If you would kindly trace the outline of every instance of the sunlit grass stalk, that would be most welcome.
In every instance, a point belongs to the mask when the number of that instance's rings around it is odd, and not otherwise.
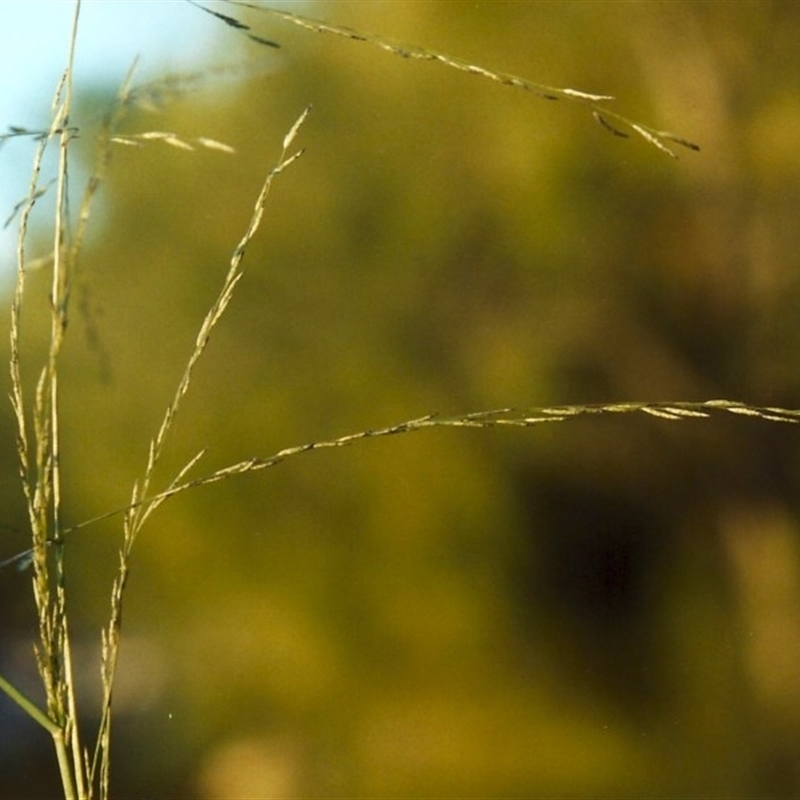
[[[102,652],[103,714],[91,767],[87,763],[79,729],[67,613],[65,552],[61,514],[62,500],[59,435],[59,363],[67,326],[71,291],[92,205],[107,169],[112,144],[125,140],[114,135],[126,109],[159,91],[159,84],[150,84],[133,94],[130,87],[133,67],[121,88],[117,101],[103,122],[96,143],[96,161],[81,202],[74,235],[69,230],[69,148],[77,129],[70,125],[74,55],[81,1],[76,0],[66,67],[55,93],[52,122],[46,131],[13,130],[3,137],[27,135],[37,142],[28,194],[13,210],[11,217],[19,214],[16,280],[11,304],[10,349],[11,402],[16,423],[18,464],[32,535],[33,593],[38,616],[39,644],[35,648],[36,661],[45,692],[46,712],[0,675],[0,689],[52,735],[65,798],[90,798],[97,787],[102,798],[109,794],[110,706],[119,644],[123,595],[129,569],[130,548],[138,530],[160,500],[127,516],[119,572],[112,588],[112,610],[108,629],[103,631]],[[49,347],[30,405],[26,402],[21,355],[21,325],[29,260],[25,251],[32,208],[52,184],[56,187],[53,246],[50,256],[37,259],[36,267],[48,266],[51,271]],[[259,227],[271,181],[300,155],[287,156],[287,150],[305,116],[305,112],[287,135],[279,163],[270,172],[257,202],[253,219],[235,254],[221,293],[205,320],[179,388],[153,444],[142,484],[148,486],[169,427],[189,386],[191,375],[214,327],[224,312],[239,278],[245,249]],[[58,163],[55,179],[42,187],[40,180],[44,155],[51,141],[58,140]],[[134,140],[160,139],[186,150],[193,147],[177,136],[153,131],[129,136]],[[233,152],[227,145],[201,136],[193,141],[204,148]],[[174,480],[181,481],[194,462],[193,458]],[[173,93],[183,91],[181,86],[170,86]],[[133,498],[144,495],[137,485]],[[28,409],[33,429],[29,434]]]
[[[67,325],[70,287],[71,249],[69,245],[68,206],[69,147],[73,134],[68,128],[73,96],[73,67],[81,2],[76,2],[63,89],[63,101],[60,114],[56,117],[60,130],[59,143],[51,298],[51,331],[46,381],[50,395],[47,411],[50,416],[49,454],[52,484],[52,538],[54,549],[56,601],[54,611],[54,626],[57,638],[55,657],[60,661],[57,679],[59,686],[59,719],[63,721],[64,733],[71,756],[71,778],[74,782],[78,797],[86,797],[85,770],[77,711],[68,625],[66,598],[65,550],[61,530],[61,482],[58,378],[60,357]]]
[[[625,129],[632,131],[657,148],[677,160],[677,154],[666,142],[697,151],[700,149],[698,145],[681,136],[640,123],[609,109],[607,103],[614,100],[613,96],[596,94],[570,88],[558,88],[539,83],[508,73],[492,69],[457,58],[438,51],[414,45],[399,44],[379,35],[359,31],[344,25],[333,24],[285,10],[243,0],[225,0],[226,5],[245,8],[275,17],[315,33],[330,34],[354,41],[368,43],[388,53],[406,59],[434,62],[462,72],[479,76],[504,85],[524,90],[547,100],[562,100],[587,106],[596,121],[612,134],[625,138],[629,136]],[[245,34],[256,41],[261,39],[250,32],[250,27],[232,17],[208,9],[197,0],[188,0],[191,4],[220,18],[228,24],[244,29]]]
[[[127,506],[109,511],[76,524],[65,530],[64,534],[71,534],[113,517],[128,513],[140,506],[155,506],[188,490],[216,483],[233,477],[274,467],[289,459],[315,451],[347,447],[367,440],[399,435],[434,428],[487,428],[502,427],[531,428],[542,424],[565,422],[586,417],[639,414],[671,421],[704,420],[721,413],[764,421],[794,424],[800,423],[800,409],[760,406],[722,399],[702,401],[644,402],[626,402],[603,404],[581,404],[528,408],[504,408],[445,417],[431,414],[382,427],[366,429],[334,438],[287,447],[265,457],[254,457],[223,467],[208,475],[183,481],[183,477],[202,456],[202,452],[186,465],[168,488],[158,494],[139,498]],[[9,564],[26,556],[26,550],[3,563]]]
[[[61,490],[59,436],[58,366],[66,327],[69,290],[67,232],[68,153],[72,132],[68,129],[72,98],[72,77],[80,4],[76,1],[69,43],[67,65],[55,96],[53,118],[48,137],[42,139],[36,150],[28,198],[22,209],[17,248],[17,277],[12,304],[10,340],[11,399],[17,425],[17,448],[21,475],[32,533],[34,578],[33,587],[39,625],[39,644],[36,649],[37,664],[45,692],[48,713],[32,713],[29,701],[20,705],[43,724],[53,737],[65,798],[84,798],[86,794],[68,633],[63,540],[61,536]],[[33,406],[34,468],[31,463],[31,445],[27,430],[20,353],[20,328],[25,286],[26,257],[25,243],[30,215],[40,193],[38,184],[44,152],[51,137],[59,135],[51,304],[50,339],[46,361],[38,379]],[[54,551],[52,570],[48,559],[48,547],[52,542]]]
[[[142,478],[136,481],[132,491],[131,502],[124,516],[123,536],[118,573],[112,585],[110,622],[102,634],[102,672],[103,694],[101,721],[91,771],[93,781],[99,768],[101,799],[108,796],[109,759],[111,715],[114,678],[119,655],[125,587],[130,573],[130,562],[133,545],[147,519],[169,494],[162,493],[148,498],[148,493],[164,446],[183,400],[189,389],[195,369],[206,348],[213,330],[226,312],[236,287],[244,273],[243,261],[247,248],[260,227],[267,199],[274,179],[303,154],[302,150],[289,154],[289,150],[310,109],[306,108],[284,138],[281,154],[275,166],[269,170],[255,204],[249,225],[234,251],[220,291],[201,324],[195,343],[173,397],[167,408],[157,433],[151,441],[147,460]],[[181,484],[186,474],[201,457],[202,453],[191,459],[180,471],[166,492]]]

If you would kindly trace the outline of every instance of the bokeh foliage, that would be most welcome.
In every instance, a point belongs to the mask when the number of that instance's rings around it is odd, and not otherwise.
[[[551,84],[616,95],[623,112],[699,141],[704,151],[674,162],[641,141],[612,138],[581,111],[430,64],[406,62],[363,44],[309,33],[253,13],[242,18],[283,48],[267,53],[220,25],[218,60],[264,59],[269,67],[132,115],[125,130],[161,129],[226,141],[238,153],[182,152],[157,143],[115,151],[93,241],[82,257],[82,275],[62,382],[66,511],[76,522],[125,503],[155,430],[283,135],[305,105],[315,107],[300,136],[308,152],[276,184],[240,290],[212,341],[177,426],[163,475],[206,446],[201,472],[280,448],[428,413],[565,402],[729,398],[798,407],[797,157],[800,8],[796,3],[325,2],[310,13]],[[265,472],[191,492],[166,503],[137,544],[124,629],[113,779],[119,796],[496,797],[788,796],[798,793],[800,615],[796,430],[744,418],[674,423],[623,417],[521,431],[430,431],[302,457]],[[76,535],[71,546],[73,632],[86,654],[86,700],[91,703],[97,630],[105,619],[120,522],[111,519]],[[26,577],[3,575],[3,603],[23,614]],[[10,625],[9,653],[24,641],[22,624]]]

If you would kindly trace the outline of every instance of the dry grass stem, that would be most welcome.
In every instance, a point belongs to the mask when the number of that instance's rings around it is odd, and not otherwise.
[[[224,0],[228,5],[245,8],[273,16],[316,33],[327,33],[354,41],[368,43],[400,58],[435,62],[460,71],[480,76],[501,84],[524,90],[548,100],[564,100],[576,102],[589,107],[596,121],[612,133],[627,137],[620,129],[629,128],[670,157],[678,159],[676,152],[664,143],[664,139],[694,151],[699,151],[699,146],[687,139],[636,122],[618,113],[609,110],[603,104],[613,100],[613,96],[590,93],[570,88],[558,88],[534,82],[512,74],[490,69],[432,50],[417,46],[401,45],[376,34],[360,32],[346,26],[332,24],[291,12],[241,0]],[[226,23],[249,28],[234,18],[211,11],[195,0],[188,0],[192,5],[223,19]],[[615,120],[613,125],[609,122],[609,118]]]
[[[288,447],[266,457],[253,457],[222,468],[208,475],[185,481],[183,479],[203,455],[202,451],[189,461],[166,490],[151,496],[139,496],[127,506],[109,511],[65,529],[63,534],[71,534],[112,517],[132,512],[136,507],[147,506],[147,516],[164,501],[188,490],[216,483],[234,476],[274,467],[288,459],[313,451],[346,447],[362,441],[440,427],[464,428],[531,427],[546,423],[564,422],[582,417],[603,415],[642,414],[671,421],[701,420],[723,412],[740,416],[748,416],[762,421],[800,424],[800,409],[750,405],[737,401],[716,399],[696,402],[631,402],[604,404],[561,405],[526,409],[520,408],[505,408],[446,417],[431,414],[379,428],[367,429],[335,438]],[[31,552],[24,551],[0,563],[0,567],[22,562]]]
[[[110,620],[102,635],[101,673],[103,692],[101,719],[89,776],[90,785],[98,778],[101,798],[108,797],[113,687],[119,653],[125,589],[129,575],[132,547],[143,526],[153,511],[172,493],[202,456],[202,451],[192,458],[178,473],[166,491],[148,498],[148,492],[165,443],[182,402],[189,389],[195,368],[205,350],[213,330],[227,309],[236,287],[244,273],[243,260],[248,246],[259,229],[268,197],[274,178],[301,156],[302,150],[288,155],[288,150],[309,111],[307,107],[284,138],[282,151],[276,165],[269,170],[255,204],[252,217],[245,233],[234,250],[228,270],[219,293],[204,319],[174,396],[167,408],[157,433],[150,443],[147,461],[142,478],[134,483],[130,504],[125,511],[123,530],[123,542],[120,552],[119,569],[112,586]]]

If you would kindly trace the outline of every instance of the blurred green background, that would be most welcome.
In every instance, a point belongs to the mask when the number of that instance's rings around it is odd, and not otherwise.
[[[199,368],[165,456],[162,484],[201,447],[209,448],[195,474],[289,446],[437,412],[599,401],[732,399],[798,408],[800,200],[800,4],[793,2],[329,2],[296,10],[555,86],[612,94],[620,113],[700,142],[702,153],[681,152],[677,163],[641,140],[610,137],[580,106],[553,102],[436,64],[402,60],[368,44],[312,33],[254,12],[240,14],[256,33],[281,42],[280,54],[258,47],[220,23],[218,61],[266,63],[234,82],[209,79],[198,91],[128,117],[123,132],[165,130],[226,141],[237,154],[178,150],[159,143],[115,150],[77,285],[61,382],[65,515],[73,523],[124,505],[256,198],[285,133],[306,105],[315,106],[296,142],[308,150],[276,183],[242,283]],[[182,495],[162,506],[137,543],[127,598],[113,749],[112,792],[119,797],[599,798],[800,796],[800,594],[798,430],[732,416],[678,423],[635,417],[586,419],[526,430],[434,430],[305,455],[269,470]],[[117,517],[75,535],[69,547],[72,630],[88,730],[97,701],[99,628],[105,622],[122,526]],[[53,797],[59,790],[48,736],[2,701],[2,797]],[[3,674],[36,695],[29,573],[1,573]],[[4,555],[26,547],[10,408],[2,407],[2,491]],[[45,334],[33,301],[25,319],[30,377]],[[80,95],[87,121],[113,101],[112,87]],[[46,302],[48,277],[32,273],[29,292]],[[90,164],[92,136],[80,139],[81,161]]]

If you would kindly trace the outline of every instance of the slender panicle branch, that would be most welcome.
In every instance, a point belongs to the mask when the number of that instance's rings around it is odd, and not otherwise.
[[[614,100],[614,96],[592,93],[570,88],[558,88],[534,82],[516,75],[495,70],[447,55],[441,52],[412,45],[399,44],[379,35],[358,31],[346,26],[333,24],[285,10],[242,0],[224,0],[229,6],[245,8],[277,18],[313,32],[332,35],[372,45],[388,53],[405,59],[427,61],[441,64],[447,67],[525,91],[551,101],[562,100],[583,105],[590,110],[594,119],[607,130],[617,136],[628,138],[626,130],[633,132],[658,149],[676,160],[679,156],[667,143],[679,145],[690,150],[699,151],[699,146],[684,137],[637,122],[607,108],[607,103]],[[211,11],[196,0],[187,0],[194,6],[223,19],[228,24],[237,27],[250,28],[236,18]]]
[[[108,796],[110,732],[113,689],[120,644],[124,592],[130,573],[130,562],[133,545],[141,529],[151,514],[165,500],[164,492],[148,497],[149,490],[165,444],[183,400],[188,392],[196,366],[205,351],[213,331],[228,307],[236,287],[244,274],[243,260],[248,247],[260,227],[266,204],[274,179],[301,156],[302,150],[289,155],[289,150],[310,109],[306,108],[284,137],[281,153],[276,165],[269,170],[256,201],[251,219],[245,232],[232,254],[230,265],[219,293],[206,315],[196,337],[195,343],[173,397],[166,410],[159,429],[151,441],[142,479],[135,482],[130,503],[125,511],[119,570],[112,586],[110,622],[102,635],[102,671],[103,697],[100,727],[90,772],[90,783],[99,778],[102,799]],[[180,471],[166,491],[166,496],[183,480],[186,474],[201,457],[202,453],[194,457]]]
[[[670,421],[703,420],[721,412],[762,421],[795,424],[800,423],[800,409],[752,405],[736,401],[719,399],[695,402],[631,402],[600,404],[565,405],[530,408],[505,408],[447,417],[431,414],[380,428],[367,429],[332,439],[312,442],[285,448],[265,457],[253,457],[222,468],[206,476],[184,480],[187,473],[201,458],[203,451],[191,459],[167,489],[155,495],[139,497],[129,505],[109,511],[66,528],[63,534],[71,534],[110,518],[128,513],[141,506],[147,506],[151,511],[166,500],[191,489],[219,482],[234,476],[273,467],[291,458],[313,451],[351,446],[361,441],[413,432],[436,427],[477,428],[510,427],[532,427],[547,423],[564,422],[590,416],[639,414]],[[0,568],[12,565],[25,565],[32,551],[23,551],[0,563]]]

